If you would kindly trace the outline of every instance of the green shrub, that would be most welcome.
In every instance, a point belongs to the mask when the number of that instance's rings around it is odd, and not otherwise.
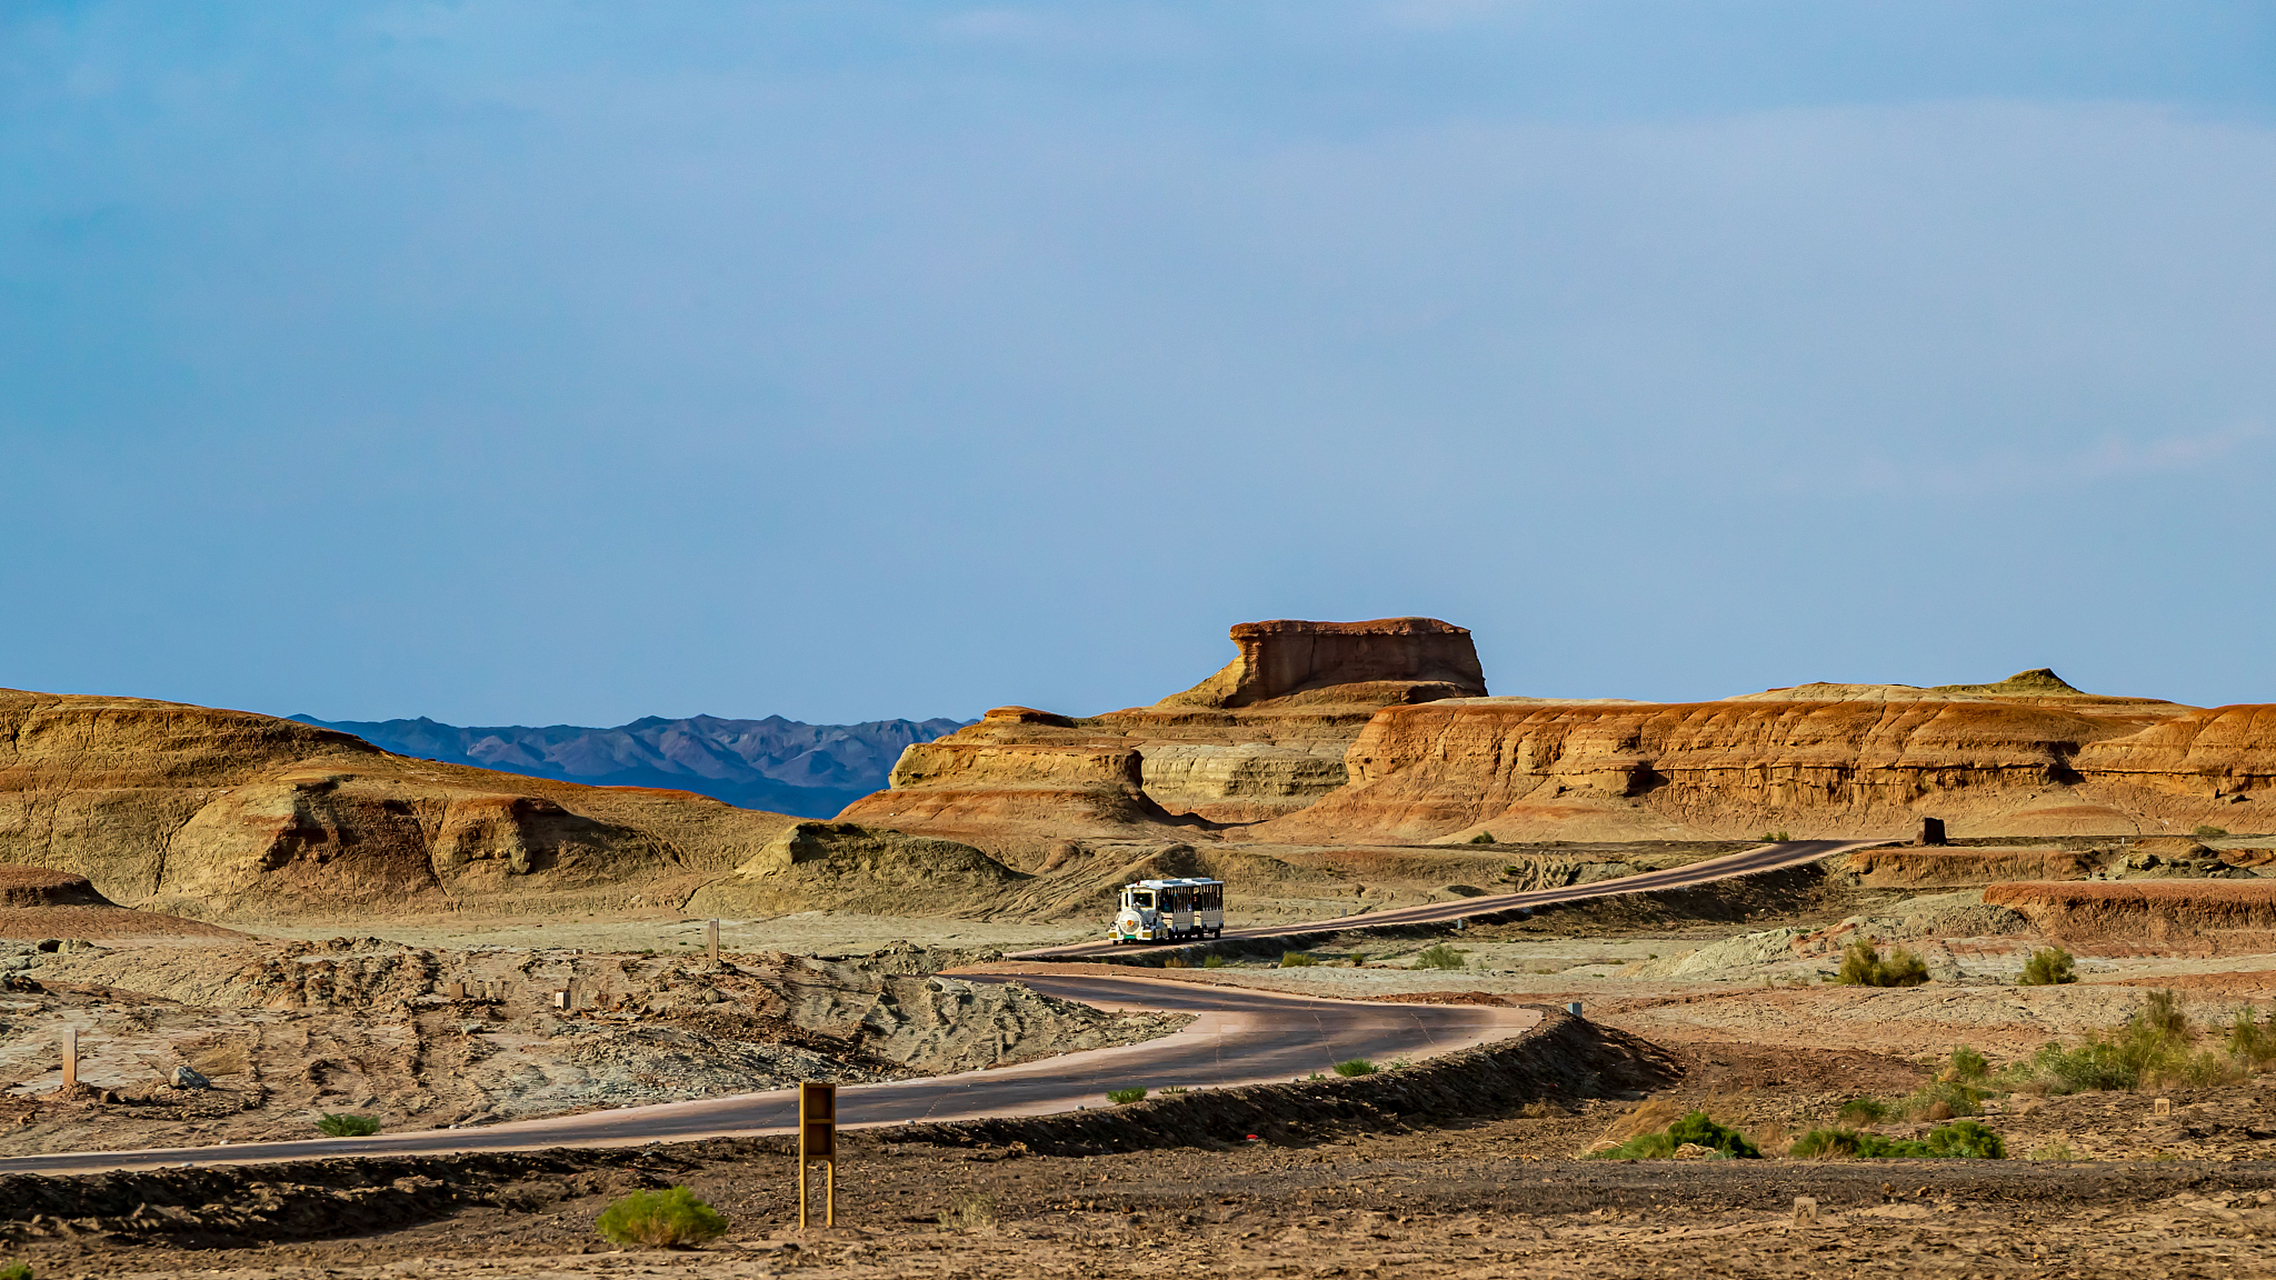
[[[1887,1120],[1890,1109],[1887,1104],[1873,1098],[1858,1098],[1845,1103],[1836,1114],[1836,1121],[1854,1124],[1877,1124]]]
[[[2068,1163],[2078,1159],[2076,1152],[2067,1139],[2058,1138],[2031,1151],[2027,1158],[2036,1161]]]
[[[2077,982],[2074,957],[2062,947],[2055,946],[2035,950],[2028,959],[2017,981],[2020,986],[2057,985]]]
[[[2192,835],[2200,839],[2207,839],[2224,837],[2230,834],[2226,829],[2209,824],[2194,827]]]
[[[1144,1087],[1135,1086],[1107,1091],[1105,1096],[1115,1105],[1121,1105],[1133,1103],[1143,1100],[1148,1092]]]
[[[1490,831],[1482,831],[1470,839],[1469,843],[1476,844],[1492,844],[1496,842],[1495,838]]]
[[[1415,968],[1442,970],[1462,969],[1466,963],[1464,957],[1466,953],[1445,943],[1437,943],[1417,954]]]
[[[1320,963],[1317,958],[1303,952],[1290,951],[1283,954],[1279,966],[1283,968],[1310,967],[1316,966]]]
[[[0,1266],[0,1280],[34,1280],[34,1272],[28,1264],[20,1261],[13,1261],[4,1266]]]
[[[1185,956],[1173,955],[1164,959],[1162,967],[1169,969],[1183,969],[1192,967],[1191,963]]]
[[[329,1137],[342,1138],[370,1136],[379,1133],[381,1126],[379,1120],[375,1117],[360,1115],[327,1113],[320,1116],[317,1125],[319,1132]]]
[[[679,1249],[703,1244],[726,1233],[727,1220],[685,1186],[676,1186],[664,1191],[637,1191],[615,1202],[599,1215],[595,1229],[605,1238],[616,1244]]]
[[[2138,1020],[2145,1023],[2161,1035],[2170,1039],[2186,1037],[2190,1031],[2188,1019],[2177,992],[2170,989],[2152,990]]]
[[[1203,959],[1202,968],[1212,969],[1225,967],[1227,962],[1224,956],[1217,954],[1210,954]]]
[[[2255,1068],[2263,1067],[2276,1060],[2276,1019],[2266,1022],[2256,1021],[2253,1009],[2249,1005],[2239,1009],[2229,1030],[2226,1043],[2229,1053],[2241,1062]]]
[[[2113,1031],[2092,1034],[2074,1048],[2051,1042],[2001,1078],[2013,1086],[2056,1095],[2096,1091],[2131,1090],[2158,1083],[2221,1079],[2228,1067],[2217,1055],[2191,1054],[2189,1022],[2178,997],[2172,990],[2153,991],[2140,1015]]]
[[[1339,1076],[1352,1077],[1374,1074],[1378,1069],[1370,1060],[1356,1058],[1335,1064],[1334,1069]]]
[[[1999,1159],[2005,1157],[2004,1143],[1998,1134],[1975,1121],[1963,1119],[1933,1128],[1920,1139],[1895,1139],[1843,1128],[1811,1130],[1795,1141],[1789,1152],[1795,1158],[1965,1158]]]
[[[1789,833],[1783,830],[1765,832],[1762,837],[1762,843],[1783,843],[1791,841],[1791,837]]]
[[[1929,980],[1924,962],[1907,950],[1898,948],[1885,958],[1868,938],[1858,937],[1845,950],[1841,967],[1835,981],[1842,984],[1881,987],[1906,987],[1919,985]]]
[[[1760,1159],[1761,1154],[1758,1148],[1740,1133],[1715,1123],[1704,1111],[1695,1111],[1685,1115],[1663,1131],[1641,1134],[1616,1147],[1589,1157],[1601,1159],[1643,1159],[1668,1158],[1680,1147],[1689,1144],[1710,1148],[1721,1158]]]

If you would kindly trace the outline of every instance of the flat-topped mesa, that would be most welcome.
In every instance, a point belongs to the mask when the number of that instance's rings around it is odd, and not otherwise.
[[[1206,681],[1156,704],[1162,707],[1241,708],[1281,700],[1387,705],[1425,702],[1450,697],[1484,696],[1488,691],[1469,630],[1434,619],[1409,617],[1344,623],[1294,620],[1275,620],[1234,625],[1229,633],[1240,654]]]

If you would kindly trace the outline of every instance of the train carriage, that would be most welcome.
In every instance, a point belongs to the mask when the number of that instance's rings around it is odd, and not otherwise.
[[[1142,880],[1123,886],[1110,939],[1113,943],[1175,941],[1219,936],[1223,928],[1224,883],[1204,878]]]

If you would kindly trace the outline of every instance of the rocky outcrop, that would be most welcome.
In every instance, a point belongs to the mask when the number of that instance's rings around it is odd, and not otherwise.
[[[779,834],[734,872],[700,889],[688,905],[691,911],[720,915],[767,916],[822,909],[923,917],[984,914],[1011,887],[1026,878],[969,846],[942,839],[915,837],[843,823],[801,822]]]
[[[1151,706],[1080,718],[1022,707],[996,708],[970,729],[904,750],[888,786],[841,811],[839,818],[972,843],[1019,865],[1030,865],[1053,843],[1070,838],[1164,840],[1204,838],[1225,825],[1258,822],[1302,810],[1345,784],[1344,752],[1380,707],[1484,693],[1485,684],[1468,630],[1430,619],[1402,618],[1353,623],[1282,621],[1241,624],[1230,632],[1239,655],[1209,680]]]
[[[1200,685],[1162,700],[1161,706],[1234,708],[1299,699],[1330,703],[1385,705],[1484,694],[1488,691],[1469,631],[1434,619],[1408,617],[1348,623],[1278,620],[1235,625],[1230,633],[1240,655]]]
[[[699,884],[743,862],[795,819],[740,809],[680,791],[586,787],[392,755],[348,735],[273,717],[154,701],[0,691],[0,860],[84,875],[108,898],[133,906],[222,919],[341,918],[373,911],[548,911],[641,905],[675,907]]]

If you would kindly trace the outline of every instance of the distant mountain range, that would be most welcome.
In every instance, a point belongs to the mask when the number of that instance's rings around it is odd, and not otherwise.
[[[811,725],[774,716],[761,720],[729,720],[705,715],[682,719],[644,718],[618,727],[545,726],[458,727],[422,718],[374,722],[328,721],[297,714],[295,721],[350,733],[396,754],[593,785],[665,787],[710,795],[734,805],[807,817],[829,818],[854,799],[884,787],[887,775],[905,746],[941,737],[974,722],[935,718],[924,721],[890,720],[847,725]]]

